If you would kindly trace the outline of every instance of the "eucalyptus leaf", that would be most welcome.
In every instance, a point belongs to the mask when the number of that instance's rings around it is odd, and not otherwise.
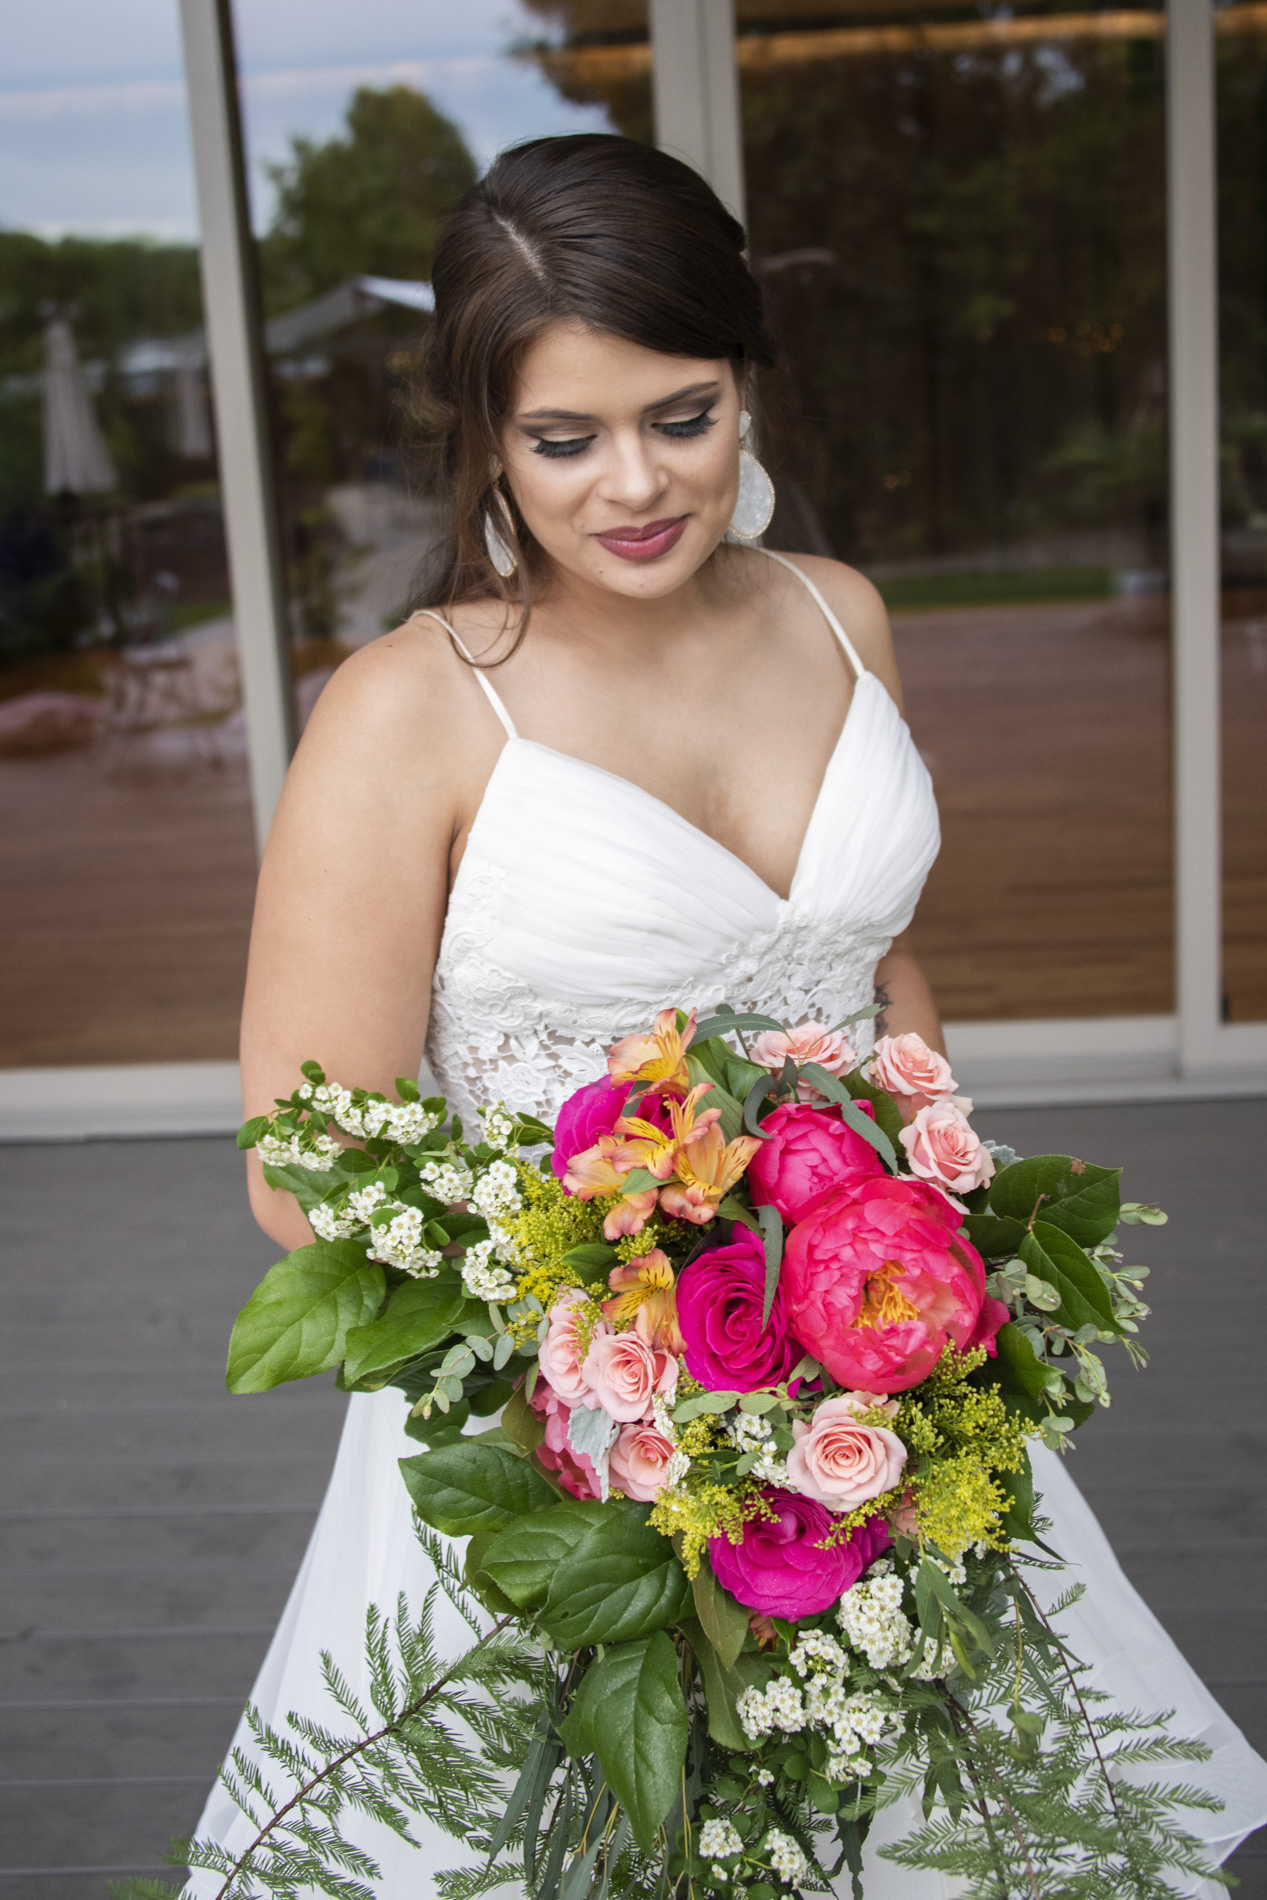
[[[848,1089],[839,1080],[819,1065],[811,1062],[800,1065],[800,1075],[824,1096],[838,1105],[843,1119],[850,1128],[873,1146],[891,1172],[897,1172],[896,1152],[891,1138],[878,1123],[859,1109]]]
[[[756,1209],[760,1224],[765,1254],[765,1271],[762,1322],[763,1330],[768,1327],[774,1301],[778,1288],[783,1256],[784,1237],[782,1220],[774,1206],[762,1205]]]
[[[696,1026],[695,1040],[700,1041],[733,1033],[745,1033],[767,1031],[784,1031],[784,1024],[773,1018],[765,1015],[737,1013],[719,1010],[712,1016],[706,1018]]]

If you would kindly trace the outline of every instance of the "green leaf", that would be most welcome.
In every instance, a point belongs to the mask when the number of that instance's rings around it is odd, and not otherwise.
[[[344,1377],[350,1383],[366,1378],[368,1374],[397,1366],[419,1355],[441,1342],[450,1332],[466,1297],[462,1284],[455,1274],[432,1279],[411,1281],[397,1289],[378,1318],[351,1331],[346,1338]]]
[[[1009,1500],[1005,1515],[1005,1528],[1009,1537],[1032,1542],[1035,1536],[1033,1517],[1035,1502],[1034,1485],[1028,1454],[1023,1452],[1024,1462],[1022,1471],[1011,1473],[999,1472],[995,1474]]]
[[[760,1083],[764,1083],[767,1092],[774,1087],[774,1078],[768,1069],[733,1055],[725,1051],[724,1080],[726,1088],[735,1099],[744,1102],[751,1091]]]
[[[671,1624],[690,1609],[691,1597],[685,1574],[668,1541],[646,1523],[646,1507],[627,1502],[606,1505],[584,1539],[556,1565],[540,1622],[560,1648],[571,1651],[590,1644],[628,1642]]]
[[[703,1102],[704,1108],[720,1111],[719,1125],[727,1143],[735,1140],[743,1131],[744,1104],[715,1081],[703,1064],[695,1058],[693,1052],[688,1051],[686,1059],[688,1074],[692,1087],[707,1081],[712,1084]]]
[[[738,1013],[720,1010],[697,1025],[694,1041],[702,1041],[736,1032],[783,1031],[784,1025],[775,1019],[763,1015]]]
[[[894,1098],[886,1091],[874,1084],[865,1076],[859,1067],[842,1078],[851,1097],[856,1100],[866,1100],[873,1106],[877,1125],[884,1131],[896,1151],[904,1124],[900,1110]]]
[[[1031,1273],[1053,1285],[1062,1297],[1054,1316],[1057,1322],[1075,1331],[1085,1325],[1116,1332],[1121,1330],[1114,1316],[1108,1289],[1094,1264],[1067,1234],[1045,1222],[1036,1222],[1032,1232],[1024,1237],[1018,1253]]]
[[[483,1444],[479,1438],[464,1438],[421,1455],[400,1460],[401,1470],[418,1516],[443,1534],[461,1536],[488,1530],[498,1531],[531,1513],[555,1504],[555,1493],[531,1463],[500,1446]]]
[[[763,1071],[761,1077],[752,1083],[743,1101],[743,1127],[748,1134],[762,1140],[773,1138],[764,1132],[759,1117],[759,1111],[763,1102],[767,1100],[775,1086],[775,1081],[768,1071]]]
[[[1035,1217],[1060,1228],[1081,1245],[1094,1246],[1106,1239],[1116,1226],[1120,1203],[1118,1185],[1121,1171],[1075,1162],[1073,1157],[1058,1155],[1031,1156],[1002,1169],[990,1186],[989,1204],[994,1213],[1030,1225]]]
[[[760,1226],[753,1212],[739,1201],[735,1194],[731,1193],[724,1198],[719,1205],[718,1212],[722,1218],[740,1223],[755,1233],[760,1234]]]
[[[263,1168],[264,1179],[268,1185],[276,1190],[292,1194],[305,1213],[318,1204],[335,1189],[346,1185],[342,1162],[336,1169],[309,1170],[293,1163],[280,1164],[266,1163]],[[350,1149],[350,1153],[361,1153]]]
[[[778,1288],[783,1255],[784,1238],[782,1221],[775,1207],[761,1204],[756,1210],[761,1230],[765,1254],[765,1271],[762,1325],[763,1330],[768,1327],[774,1299]]]
[[[1015,1321],[1007,1321],[996,1336],[996,1358],[992,1369],[988,1364],[983,1370],[987,1375],[996,1368],[999,1376],[994,1382],[1018,1391],[1036,1402],[1042,1398],[1046,1387],[1047,1369],[1037,1356],[1027,1337]]]
[[[969,1213],[964,1223],[969,1241],[986,1260],[999,1260],[1014,1257],[1027,1230],[1021,1221],[1010,1218],[1005,1219],[986,1213]]]
[[[723,1668],[732,1670],[749,1632],[749,1613],[718,1581],[706,1556],[692,1584],[696,1614]]]
[[[239,1130],[236,1139],[236,1144],[239,1150],[249,1150],[255,1147],[261,1137],[268,1129],[269,1118],[265,1115],[249,1119]]]
[[[545,1428],[543,1418],[529,1406],[522,1383],[515,1387],[504,1408],[502,1419],[502,1426],[512,1440],[525,1452],[530,1453],[544,1442]]]
[[[578,1276],[588,1281],[597,1276],[605,1280],[611,1268],[619,1262],[619,1256],[615,1248],[602,1243],[585,1243],[572,1248],[562,1256],[563,1264],[576,1269]]]
[[[799,1073],[821,1093],[839,1106],[842,1117],[850,1128],[873,1146],[891,1172],[897,1172],[897,1160],[893,1142],[882,1126],[857,1107],[848,1089],[835,1077],[819,1065],[811,1062],[801,1065]]]
[[[344,1357],[347,1332],[372,1320],[382,1302],[386,1284],[382,1266],[366,1258],[363,1245],[346,1240],[330,1242],[318,1241],[293,1252],[270,1270],[234,1321],[225,1382],[233,1393],[260,1392],[278,1384],[328,1371]]]
[[[659,1828],[677,1798],[686,1752],[689,1722],[678,1679],[676,1654],[671,1640],[661,1631],[643,1639],[615,1645],[585,1673],[570,1719],[570,1733],[583,1747],[596,1753],[605,1778],[628,1815],[635,1840],[644,1851],[651,1851]]]
[[[530,1518],[514,1523],[500,1532],[484,1554],[482,1568],[506,1595],[521,1608],[535,1608],[544,1603],[558,1562],[575,1551],[610,1506],[573,1499],[535,1512]]]
[[[737,1711],[737,1698],[748,1685],[742,1673],[725,1669],[716,1651],[697,1618],[683,1619],[682,1628],[698,1664],[704,1685],[708,1716],[708,1732],[718,1746],[729,1751],[748,1752],[754,1745],[744,1733]],[[758,1662],[757,1657],[744,1657],[742,1662]]]

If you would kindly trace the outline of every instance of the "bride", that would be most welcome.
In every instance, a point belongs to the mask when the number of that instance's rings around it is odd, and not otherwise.
[[[261,870],[241,1046],[247,1115],[266,1112],[310,1057],[343,1082],[387,1091],[426,1060],[468,1126],[478,1104],[500,1101],[547,1117],[603,1064],[608,1045],[673,999],[835,1022],[878,999],[878,1028],[943,1046],[934,1002],[904,935],[940,842],[932,786],[901,715],[901,688],[882,602],[865,578],[835,561],[759,550],[774,498],[750,433],[755,375],[775,358],[738,226],[695,172],[665,154],[619,137],[544,139],[503,154],[452,219],[435,260],[436,314],[422,396],[453,505],[453,538],[429,608],[345,663],[322,696],[289,775]],[[400,1391],[352,1397],[336,1466],[307,1555],[252,1697],[267,1719],[328,1718],[318,1655],[329,1648],[359,1694],[366,1606],[421,1599],[429,1578],[395,1460],[412,1451]],[[1219,1859],[1267,1815],[1267,1772],[1135,1595],[1058,1458],[1035,1457],[1055,1546],[1092,1588],[1063,1625],[1073,1648],[1126,1707],[1176,1709],[1175,1727],[1214,1749],[1202,1778],[1227,1801],[1223,1815],[1195,1817]],[[419,1821],[417,1850],[361,1816],[347,1831],[380,1862],[382,1900],[432,1893],[429,1872],[460,1860],[462,1846]],[[867,1851],[866,1900],[933,1900],[952,1891],[940,1876],[902,1873],[874,1852],[917,1818],[896,1808],[878,1820]],[[252,1155],[251,1202],[263,1229],[286,1250],[313,1237],[294,1200],[267,1188]],[[210,1797],[198,1834],[241,1853],[254,1832],[221,1789]]]

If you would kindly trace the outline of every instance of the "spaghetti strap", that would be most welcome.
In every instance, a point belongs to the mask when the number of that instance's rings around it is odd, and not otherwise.
[[[843,627],[814,581],[796,564],[784,556],[763,547],[761,552],[787,569],[801,582],[816,602],[836,635],[850,662],[858,679],[868,672]]]
[[[459,651],[471,664],[474,675],[510,739],[518,739],[518,734],[508,712],[484,671],[450,623],[435,610],[418,610],[414,617],[429,617],[436,621],[444,628]]]

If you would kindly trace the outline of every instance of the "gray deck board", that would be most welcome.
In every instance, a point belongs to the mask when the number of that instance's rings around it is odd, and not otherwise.
[[[168,1837],[192,1827],[290,1586],[331,1465],[345,1403],[327,1381],[244,1400],[225,1395],[221,1368],[232,1315],[275,1254],[246,1213],[240,1158],[228,1141],[194,1140],[0,1148],[0,1192],[7,1211],[0,1380],[0,1900],[102,1900],[110,1873],[160,1874]],[[1071,1469],[1107,1525],[1128,1574],[1258,1748],[1267,1750],[1267,1656],[1260,1608],[1267,1599],[1267,1417],[1258,1367],[1267,1303],[1257,1187],[1267,1146],[1267,1102],[981,1112],[980,1128],[1026,1152],[1063,1151],[1126,1167],[1129,1194],[1168,1206],[1171,1225],[1132,1233],[1131,1254],[1151,1264],[1148,1373],[1114,1367],[1114,1404],[1083,1436]],[[1235,1858],[1242,1900],[1267,1900],[1267,1845],[1260,1836]]]

